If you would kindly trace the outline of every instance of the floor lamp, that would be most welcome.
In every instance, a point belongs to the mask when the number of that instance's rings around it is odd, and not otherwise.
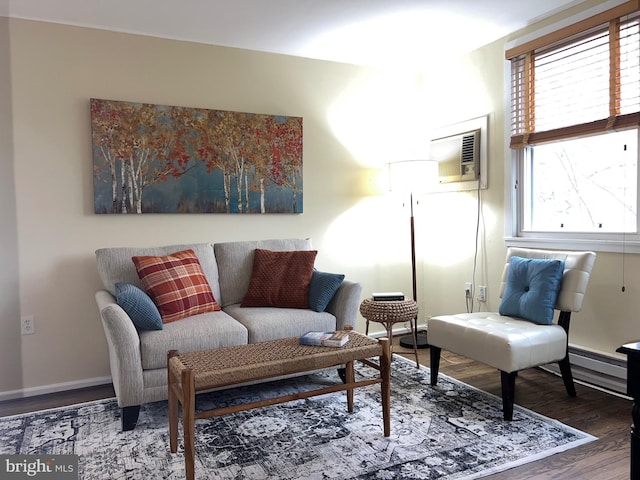
[[[437,179],[438,163],[434,160],[406,160],[389,163],[389,186],[391,191],[410,195],[410,236],[413,300],[417,302],[416,246],[415,241],[414,206],[414,194],[429,191]],[[416,316],[414,323],[416,338],[411,335],[400,338],[400,345],[407,348],[413,348],[415,340],[417,348],[428,348],[427,332],[418,332],[417,327],[418,320]]]

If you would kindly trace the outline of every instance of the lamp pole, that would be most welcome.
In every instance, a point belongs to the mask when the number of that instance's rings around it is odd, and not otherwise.
[[[413,192],[410,192],[410,232],[411,254],[412,279],[413,295],[413,300],[417,302],[417,283],[416,260],[415,235]],[[414,319],[414,326],[415,338],[411,335],[400,338],[400,345],[406,348],[414,348],[414,341],[417,348],[425,348],[429,347],[426,331],[419,335],[417,328],[418,319],[416,315]]]

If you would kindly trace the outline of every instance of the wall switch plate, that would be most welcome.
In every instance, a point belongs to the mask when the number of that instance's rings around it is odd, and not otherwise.
[[[25,316],[21,318],[21,331],[22,335],[34,334],[35,332],[35,321],[34,316]]]
[[[478,301],[482,302],[486,302],[486,286],[479,286],[478,291],[478,295],[477,297]]]

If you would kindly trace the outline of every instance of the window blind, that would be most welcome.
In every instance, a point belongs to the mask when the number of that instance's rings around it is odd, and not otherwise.
[[[515,148],[634,127],[640,125],[640,11],[632,13],[589,28],[548,45],[541,45],[529,51],[515,55],[511,59],[511,73],[512,123],[511,147]]]

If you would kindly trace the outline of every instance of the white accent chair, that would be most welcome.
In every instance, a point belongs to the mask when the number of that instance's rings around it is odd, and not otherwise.
[[[511,257],[515,256],[527,259],[558,259],[564,261],[564,269],[554,309],[560,311],[556,324],[542,325],[523,319],[492,312],[479,312],[434,316],[428,320],[428,334],[430,349],[431,386],[435,386],[437,382],[441,350],[445,349],[491,366],[501,371],[503,410],[504,420],[512,420],[516,377],[518,371],[546,364],[558,362],[567,393],[572,397],[576,396],[568,353],[568,333],[571,313],[580,311],[596,255],[592,252],[538,250],[512,247],[508,249],[506,261],[502,276],[500,298],[504,296]]]

